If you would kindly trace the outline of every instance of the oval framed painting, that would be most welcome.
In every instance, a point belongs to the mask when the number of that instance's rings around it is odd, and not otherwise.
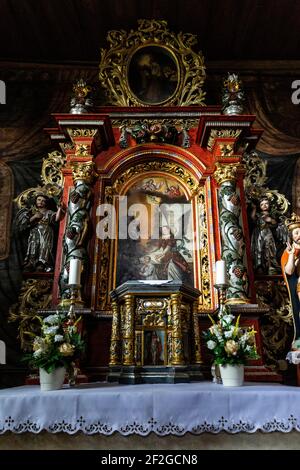
[[[127,75],[129,90],[140,103],[144,105],[157,105],[166,103],[174,97],[179,85],[179,67],[177,59],[171,51],[166,47],[155,45],[146,45],[135,50],[129,59]]]

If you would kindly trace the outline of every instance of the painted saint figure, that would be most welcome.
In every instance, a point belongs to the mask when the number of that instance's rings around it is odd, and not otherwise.
[[[66,210],[64,206],[61,206],[56,212],[50,209],[49,208],[49,198],[41,193],[36,196],[34,205],[30,210],[26,209],[21,209],[17,215],[17,219],[16,220],[20,231],[28,229],[30,230],[28,240],[27,250],[24,262],[24,270],[29,271],[39,271],[48,272],[53,270],[54,264],[54,255],[53,251],[54,237],[54,224],[63,218]]]
[[[290,238],[287,244],[287,246],[281,258],[281,262],[282,270],[288,290],[292,307],[293,315],[294,336],[292,346],[292,350],[300,350],[300,217],[293,213],[291,219],[287,221],[287,226]]]
[[[155,265],[151,260],[151,256],[144,256],[143,259],[143,263],[140,268],[139,272],[142,278],[142,279],[149,280],[157,280],[158,278]]]
[[[151,347],[150,345],[151,352],[151,356],[152,364],[155,365],[159,365],[161,362],[161,358],[160,358],[162,351],[162,346],[160,338],[156,332],[157,331],[153,331],[151,339]]]
[[[251,250],[255,272],[262,274],[267,274],[271,275],[280,272],[280,267],[278,261],[277,263],[276,254],[277,250],[273,232],[276,228],[277,222],[271,214],[270,209],[270,203],[269,198],[265,197],[260,200],[259,207],[260,209],[258,213],[255,206],[250,217],[256,222],[256,226],[253,231],[251,239]]]

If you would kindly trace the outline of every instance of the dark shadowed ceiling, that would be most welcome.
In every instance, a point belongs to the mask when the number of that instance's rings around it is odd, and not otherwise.
[[[114,29],[137,29],[137,19],[142,18],[167,19],[170,30],[176,32],[182,31],[196,34],[199,39],[199,46],[208,61],[221,60],[298,60],[300,55],[300,0],[0,0],[0,60],[7,60],[27,62],[99,62],[99,52],[101,47],[107,47],[106,36],[108,31]]]

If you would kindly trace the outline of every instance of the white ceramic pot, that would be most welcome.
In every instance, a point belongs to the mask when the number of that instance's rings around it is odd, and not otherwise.
[[[242,386],[244,381],[244,365],[231,365],[227,364],[225,365],[220,365],[220,371],[223,385],[233,387]]]
[[[46,391],[57,390],[61,388],[64,382],[66,371],[65,367],[60,367],[49,373],[46,372],[46,370],[40,368],[39,370],[40,378],[40,385],[41,391]]]

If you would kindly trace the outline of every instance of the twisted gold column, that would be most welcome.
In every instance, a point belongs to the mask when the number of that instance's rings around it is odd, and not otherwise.
[[[133,294],[127,294],[124,296],[125,300],[125,322],[123,330],[123,365],[135,365],[134,356],[134,318],[135,314],[134,309],[134,301],[135,299]]]
[[[113,301],[112,304],[113,317],[112,322],[112,329],[110,349],[110,361],[109,365],[112,366],[119,365],[120,363],[120,313],[118,303],[117,301]]]
[[[172,337],[172,350],[173,354],[172,361],[172,365],[184,365],[183,342],[182,330],[181,319],[181,293],[175,293],[171,295],[171,307],[173,324]]]
[[[198,301],[194,302],[193,303],[193,326],[194,346],[194,363],[198,364],[202,363],[201,356],[201,349],[200,332],[198,314]]]

